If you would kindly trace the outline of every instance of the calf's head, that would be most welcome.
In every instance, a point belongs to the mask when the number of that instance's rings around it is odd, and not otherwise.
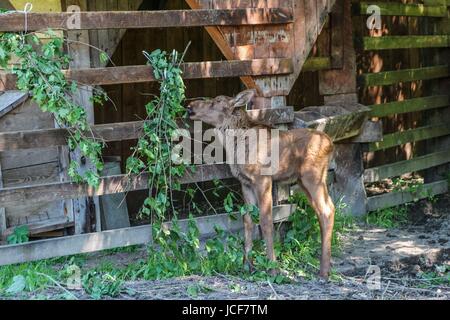
[[[226,119],[232,115],[235,108],[245,106],[250,103],[256,94],[256,90],[247,90],[240,93],[235,97],[219,96],[213,99],[205,100],[197,100],[190,103],[187,110],[191,120],[198,120],[213,126],[218,127],[222,125]]]

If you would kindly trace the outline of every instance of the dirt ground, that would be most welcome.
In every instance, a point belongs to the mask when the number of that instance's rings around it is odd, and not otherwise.
[[[409,222],[404,227],[388,230],[361,224],[352,232],[345,237],[342,253],[332,261],[337,275],[333,281],[325,282],[318,280],[297,279],[295,283],[287,285],[279,285],[267,283],[256,283],[225,275],[217,275],[213,277],[202,277],[196,276],[159,281],[146,281],[128,282],[124,284],[125,291],[115,299],[135,300],[140,299],[230,299],[234,300],[245,299],[295,299],[299,300],[322,299],[346,299],[355,300],[378,299],[433,299],[446,300],[450,299],[450,195],[444,195],[434,203],[423,201],[409,207]],[[141,257],[144,253],[139,251],[134,253],[120,253],[113,255],[96,254],[89,258],[88,263],[94,265],[105,259],[113,261],[117,265],[124,265]],[[381,281],[379,288],[373,280],[378,278],[367,270],[370,266],[376,271],[373,266],[379,267]],[[81,300],[90,298],[81,291],[71,292]],[[50,298],[59,288],[43,293]],[[438,282],[433,278],[437,273],[441,276]],[[195,287],[197,292],[193,295],[189,288]],[[442,281],[442,274],[447,280]]]

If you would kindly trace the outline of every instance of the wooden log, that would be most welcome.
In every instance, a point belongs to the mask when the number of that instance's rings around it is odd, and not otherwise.
[[[362,40],[362,49],[369,51],[370,50],[377,50],[400,49],[423,48],[440,48],[449,46],[449,36],[445,35],[437,35],[417,36],[413,36],[410,35],[406,36],[394,36],[372,37],[364,37]]]
[[[0,246],[0,266],[34,261],[70,255],[89,253],[104,250],[152,243],[152,225],[142,225],[144,226],[133,227],[78,235],[52,239],[34,241],[23,244],[14,245]],[[199,229],[200,239],[207,239],[215,236],[217,227],[231,233],[240,233],[243,229],[243,224],[242,219],[234,220],[230,219],[228,213],[208,216],[200,217],[194,219]],[[277,206],[273,208],[274,222],[280,222],[286,220],[296,207],[289,205],[283,206]],[[178,221],[181,230],[186,232],[189,222],[187,219]],[[164,226],[169,227],[171,222],[167,222]]]
[[[434,5],[412,4],[397,3],[375,2],[359,2],[357,3],[353,3],[353,10],[355,14],[366,15],[370,15],[373,13],[367,11],[370,5],[376,5],[381,9],[380,14],[383,16],[405,16],[428,17],[447,17],[447,10],[446,6],[442,5]]]
[[[367,211],[369,212],[388,208],[412,202],[413,201],[423,199],[448,192],[448,181],[439,181],[427,184],[421,185],[418,191],[414,192],[410,191],[406,191],[392,192],[385,194],[377,196],[369,197],[367,203]]]
[[[400,114],[421,111],[434,109],[449,106],[450,104],[450,95],[437,95],[435,96],[424,97],[418,98],[410,99],[402,101],[398,101],[376,105],[368,106],[372,109],[369,114],[370,117],[384,117],[396,114]]]
[[[383,165],[365,170],[364,175],[364,182],[369,183],[379,181],[387,178],[399,176],[403,174],[408,173],[414,172],[426,169],[447,163],[450,161],[450,150],[443,151],[434,153],[421,156],[408,160],[400,161],[395,163]]]
[[[447,124],[437,124],[404,131],[386,135],[384,136],[382,141],[369,144],[364,150],[368,152],[373,152],[397,146],[405,144],[409,142],[416,142],[443,136],[450,135],[450,126]]]
[[[433,79],[444,78],[450,76],[449,65],[439,65],[441,66],[426,67],[422,68],[408,69],[403,70],[374,73],[365,74],[361,75],[358,79],[360,86],[364,87],[377,86],[390,85],[402,82],[407,82],[423,80],[429,80]]]
[[[150,11],[127,11],[81,12],[79,18],[81,22],[79,26],[67,23],[73,18],[73,13],[29,13],[27,16],[27,31],[33,31],[50,28],[53,29],[88,30],[103,29],[128,29],[184,27],[224,26],[231,25],[250,25],[283,24],[293,22],[293,11],[289,8],[274,8],[270,9],[258,8],[252,9],[212,10],[209,9],[199,10],[172,10]],[[21,13],[3,14],[0,20],[0,32],[19,32],[25,30],[25,23],[24,14]]]

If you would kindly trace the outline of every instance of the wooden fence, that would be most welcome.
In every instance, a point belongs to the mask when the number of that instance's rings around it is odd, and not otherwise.
[[[449,142],[450,128],[447,122],[450,116],[450,100],[448,82],[450,76],[449,59],[450,36],[449,7],[450,3],[443,0],[430,0],[423,3],[401,3],[397,1],[373,2],[361,1],[353,5],[354,17],[363,16],[359,22],[361,31],[356,42],[361,56],[371,58],[372,70],[362,67],[363,73],[358,78],[361,91],[369,94],[361,99],[375,102],[371,107],[371,117],[384,121],[385,129],[390,131],[385,133],[382,141],[364,145],[363,150],[373,158],[383,157],[384,161],[379,161],[375,167],[369,166],[364,173],[364,183],[372,183],[399,176],[445,165],[450,162],[450,147]],[[423,198],[449,191],[446,178],[439,174],[428,178],[425,170],[426,180],[419,193],[413,191],[393,192],[368,198],[368,210],[373,211],[409,202],[413,199]],[[388,30],[369,33],[362,25],[373,11],[367,11],[371,5],[377,5],[382,16],[382,28]],[[380,69],[373,67],[375,63],[389,65],[389,56],[397,56],[396,65],[402,64],[402,68],[386,71],[385,65]],[[398,154],[403,155],[404,146],[411,146],[414,150],[401,159]],[[404,69],[409,63],[421,66]],[[399,31],[404,35],[395,35]],[[410,88],[421,88],[414,91]]]
[[[208,31],[228,61],[183,63],[184,79],[199,79],[225,77],[240,77],[247,87],[260,86],[270,107],[284,100],[300,71],[324,70],[328,72],[322,79],[321,90],[329,101],[341,98],[341,92],[331,90],[346,82],[351,89],[342,93],[356,95],[352,80],[354,63],[352,55],[344,54],[349,46],[342,35],[349,31],[341,27],[330,33],[331,57],[318,57],[307,59],[335,1],[300,1],[306,23],[295,19],[295,11],[300,9],[289,0],[276,1],[277,4],[291,4],[283,8],[222,9],[218,8],[199,11],[198,1],[187,0],[193,10],[142,12],[83,12],[84,24],[80,26],[78,36],[89,30],[112,28],[155,28],[197,26],[207,26]],[[441,30],[439,34],[410,36],[360,37],[356,44],[362,51],[409,50],[437,50],[435,64],[405,69],[362,74],[357,81],[362,88],[386,87],[402,82],[447,81],[449,74],[448,60],[442,58],[449,46],[448,11],[446,2],[431,1],[422,5],[379,2],[383,16],[409,16],[438,19],[436,24]],[[24,245],[0,246],[0,265],[146,243],[151,242],[151,227],[142,226],[31,242]],[[147,189],[148,185],[146,175],[134,176],[116,175],[103,177],[98,189],[65,181],[12,188],[0,188],[0,203],[4,206],[13,206],[29,201],[51,201],[89,197]],[[256,57],[249,59],[236,58],[238,50],[231,50],[218,27],[232,28],[232,26],[246,28],[278,28],[295,36],[296,42],[291,48],[284,43],[265,44],[261,47],[275,57]],[[149,66],[98,67],[91,69],[82,61],[75,61],[75,67],[65,73],[67,78],[88,86],[148,82],[155,81]],[[440,147],[409,159],[366,167],[362,175],[356,178],[368,183],[449,163],[450,148],[439,142]],[[373,119],[437,110],[448,117],[449,95],[447,90],[432,90],[429,95],[413,97],[403,101],[384,101],[371,105]],[[0,152],[66,145],[67,130],[62,129],[43,129],[26,131],[0,133]],[[379,152],[415,141],[425,141],[448,136],[450,132],[446,123],[436,123],[437,116],[422,126],[398,132],[386,132],[383,141],[364,144],[364,150],[368,153]],[[124,141],[138,138],[143,122],[135,121],[92,126],[95,134],[106,141]],[[231,174],[226,165],[201,165],[196,171],[183,177],[180,182],[184,184],[230,178]],[[226,214],[197,218],[202,237],[213,234],[214,224],[232,231],[242,230],[241,221],[231,221]],[[367,209],[374,210],[410,201],[417,196],[407,191],[368,197]],[[61,28],[68,17],[65,13],[30,14],[28,18],[28,31],[50,27]],[[23,14],[12,14],[0,20],[0,32],[23,30]],[[341,143],[338,147],[341,159],[353,161],[360,150],[358,144],[350,144],[348,149]],[[432,195],[448,191],[446,180],[428,181],[424,186]],[[294,208],[289,205],[274,206],[274,221],[281,221],[287,218]],[[0,73],[4,89],[12,90],[16,84],[13,76]],[[360,2],[353,7],[355,16],[365,16],[369,2]],[[332,17],[332,21],[342,23],[342,5]],[[277,109],[251,111],[254,112],[274,112],[273,121],[280,123]],[[350,167],[336,173],[342,177],[356,170]],[[232,40],[233,29],[223,31]],[[351,189],[353,180],[349,180],[347,191]],[[304,50],[298,48],[300,42],[303,46]],[[256,51],[255,43],[250,49]]]
[[[206,26],[210,28],[222,26],[253,26],[288,25],[293,23],[293,8],[280,8],[224,9],[152,11],[82,12],[80,30],[181,27]],[[117,247],[151,242],[151,226],[137,227],[35,241],[26,244],[4,246],[0,246],[0,265],[29,261],[71,254],[83,253]],[[8,188],[0,188],[0,202],[2,207],[15,206],[31,201],[46,202],[121,193],[131,191],[148,189],[148,177],[144,174],[130,177],[123,175],[102,177],[99,189],[69,182],[60,182]],[[184,79],[198,79],[228,77],[240,77],[244,79],[267,76],[273,77],[293,74],[295,69],[291,57],[185,63],[182,66]],[[64,72],[67,78],[87,86],[148,82],[155,81],[151,68],[147,66],[131,66],[87,68],[78,62],[77,67]],[[67,129],[42,129],[36,130],[9,132],[0,132],[0,152],[37,148],[65,146],[67,142]],[[138,139],[141,132],[143,121],[93,125],[93,133],[106,142]],[[183,184],[202,182],[233,177],[227,165],[199,165],[194,173],[190,173],[179,180]],[[27,30],[39,30],[49,28],[64,29],[70,13],[28,13],[27,18]],[[242,222],[235,222],[229,219],[227,214],[196,218],[202,236],[212,235],[215,224],[232,231],[239,231],[242,227]],[[24,17],[22,13],[12,13],[0,18],[0,32],[9,31],[24,31]],[[331,67],[331,58],[312,58],[305,63],[305,70],[318,70]],[[274,207],[275,222],[286,219],[293,210],[292,205]],[[15,77],[0,71],[3,90],[11,90],[15,88]],[[284,123],[279,118],[281,107],[276,110],[252,110],[253,116],[257,117],[259,112],[266,114],[273,112],[274,116],[268,116],[276,123]],[[181,221],[181,226],[185,225],[186,221]]]

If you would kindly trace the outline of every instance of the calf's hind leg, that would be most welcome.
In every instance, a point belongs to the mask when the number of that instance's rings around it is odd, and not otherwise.
[[[320,276],[326,279],[329,277],[331,266],[331,248],[332,234],[334,223],[335,207],[329,195],[326,183],[326,171],[320,170],[323,172],[312,171],[304,173],[301,177],[301,181],[299,182],[308,198],[312,207],[315,211],[318,218],[321,232],[321,244],[322,248],[321,253]]]

